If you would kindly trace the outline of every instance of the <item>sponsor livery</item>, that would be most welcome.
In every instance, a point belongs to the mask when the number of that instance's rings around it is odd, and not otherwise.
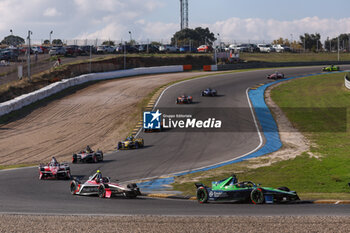
[[[267,75],[267,79],[275,79],[273,80],[280,79],[284,79],[285,77],[283,73],[279,73],[277,70],[276,72],[270,75]]]
[[[119,142],[118,143],[117,148],[118,150],[129,149],[138,149],[144,147],[144,139],[140,138],[135,138],[132,136],[128,137],[123,141]]]
[[[183,96],[179,96],[176,100],[176,104],[189,104],[193,103],[193,99],[192,96],[181,95]]]
[[[88,145],[85,150],[80,151],[79,153],[73,154],[72,159],[72,163],[85,162],[91,162],[96,163],[101,161],[102,163],[103,159],[103,153],[101,150],[93,151]]]
[[[217,96],[217,91],[215,89],[207,88],[206,90],[202,91],[201,96]]]
[[[272,188],[264,187],[257,185],[250,181],[238,182],[238,181],[235,175],[230,176],[230,177],[220,181],[212,182],[212,188],[207,187],[200,183],[196,183],[197,191],[197,200],[201,203],[205,203],[209,201],[220,201],[251,202],[255,204],[269,203],[280,202],[286,202],[290,201],[299,200],[298,194],[294,191],[290,191],[287,187],[281,187],[276,189]]]
[[[329,71],[327,72],[335,71],[339,71],[340,69],[340,67],[338,66],[330,65],[332,66],[324,67],[323,66],[322,71]]]
[[[39,167],[39,179],[61,179],[59,178],[66,179],[70,179],[71,177],[70,168],[68,164],[66,163],[58,163],[54,156],[51,161],[46,165],[40,164]]]
[[[82,183],[78,180],[73,180],[70,184],[70,191],[72,195],[97,195],[102,198],[109,198],[115,195],[121,195],[127,198],[135,198],[139,195],[141,195],[140,191],[136,184],[121,185],[116,183],[111,182],[110,177],[102,177],[102,175],[99,171],[91,176],[90,176],[88,180]]]

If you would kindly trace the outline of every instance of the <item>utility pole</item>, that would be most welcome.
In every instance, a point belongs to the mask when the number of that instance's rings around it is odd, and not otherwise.
[[[30,36],[32,33],[29,29],[28,31],[28,38],[27,36],[28,41],[27,56],[27,68],[28,78],[30,82],[31,80],[30,65],[30,55],[31,47],[30,40]]]
[[[49,34],[49,43],[51,46],[51,37],[53,33],[52,29]]]
[[[340,44],[339,39],[339,35],[338,38],[338,42],[337,40],[338,44],[338,61],[340,60],[340,56],[339,49],[340,51],[339,46]]]
[[[124,41],[124,71],[126,68],[126,41]]]

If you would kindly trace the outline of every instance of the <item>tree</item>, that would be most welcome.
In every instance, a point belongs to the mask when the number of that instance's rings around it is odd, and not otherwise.
[[[150,44],[158,47],[161,46],[161,43],[156,41],[152,41]]]
[[[63,45],[63,43],[61,39],[54,39],[53,41],[52,39],[52,44],[57,45]]]
[[[104,45],[114,46],[115,44],[115,42],[110,40],[106,41],[105,41],[101,44]]]
[[[345,50],[350,51],[350,47],[349,49],[350,44],[349,39],[350,39],[350,35],[348,34],[341,34],[337,37],[331,39],[327,38],[327,39],[324,43],[325,49],[328,51],[337,50],[338,48],[338,38],[339,36],[339,44],[340,50]]]
[[[203,44],[212,45],[213,43],[216,39],[214,35],[214,33],[210,32],[209,28],[204,29],[200,27],[198,27],[194,29],[187,28],[179,31],[175,33],[171,39],[171,44],[181,46],[185,45],[189,45],[191,43],[192,46],[197,47]]]
[[[50,41],[48,40],[44,40],[43,45],[49,45],[50,43]]]
[[[279,44],[289,46],[291,45],[290,41],[287,39],[285,39],[281,37],[278,39],[273,41],[272,44],[276,44],[274,45]]]
[[[11,45],[16,46],[22,44],[26,43],[24,42],[26,41],[22,38],[18,36],[10,35],[8,36],[6,36],[1,42],[1,44]]]
[[[320,41],[320,37],[321,37],[319,33],[314,34],[310,34],[306,33],[304,35],[300,35],[300,42],[299,42],[301,46],[307,50],[312,51],[318,51],[322,49],[322,44]]]

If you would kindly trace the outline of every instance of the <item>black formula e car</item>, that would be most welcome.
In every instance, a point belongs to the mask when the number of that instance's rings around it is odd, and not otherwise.
[[[93,151],[88,145],[85,150],[80,151],[79,153],[73,154],[72,159],[72,163],[85,162],[91,162],[96,163],[101,161],[102,163],[103,159],[103,153],[101,150]]]
[[[140,191],[136,184],[121,185],[110,181],[112,180],[108,177],[102,177],[101,171],[97,171],[94,175],[90,176],[88,180],[82,183],[78,180],[71,181],[70,186],[70,191],[72,195],[97,195],[102,198],[109,198],[115,195],[121,195],[127,198],[135,198],[139,195],[141,195]]]
[[[207,89],[201,92],[201,96],[210,96],[214,97],[212,96],[217,96],[217,91],[215,89],[207,88]]]
[[[52,159],[47,165],[41,164],[39,166],[39,179],[71,179],[70,166],[66,163],[59,163],[54,156]]]
[[[238,181],[235,175],[233,175],[221,181],[212,182],[212,189],[200,183],[196,183],[197,191],[197,199],[199,203],[205,203],[209,201],[221,201],[226,202],[230,201],[239,202],[251,202],[255,204],[288,202],[289,201],[300,200],[296,192],[295,191],[291,191],[286,187],[281,187],[276,189],[257,185],[250,181],[237,182]]]

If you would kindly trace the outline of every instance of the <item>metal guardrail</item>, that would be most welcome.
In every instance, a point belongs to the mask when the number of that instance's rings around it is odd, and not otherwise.
[[[346,73],[344,77],[345,87],[348,89],[350,89],[350,72],[349,72],[347,73]]]

